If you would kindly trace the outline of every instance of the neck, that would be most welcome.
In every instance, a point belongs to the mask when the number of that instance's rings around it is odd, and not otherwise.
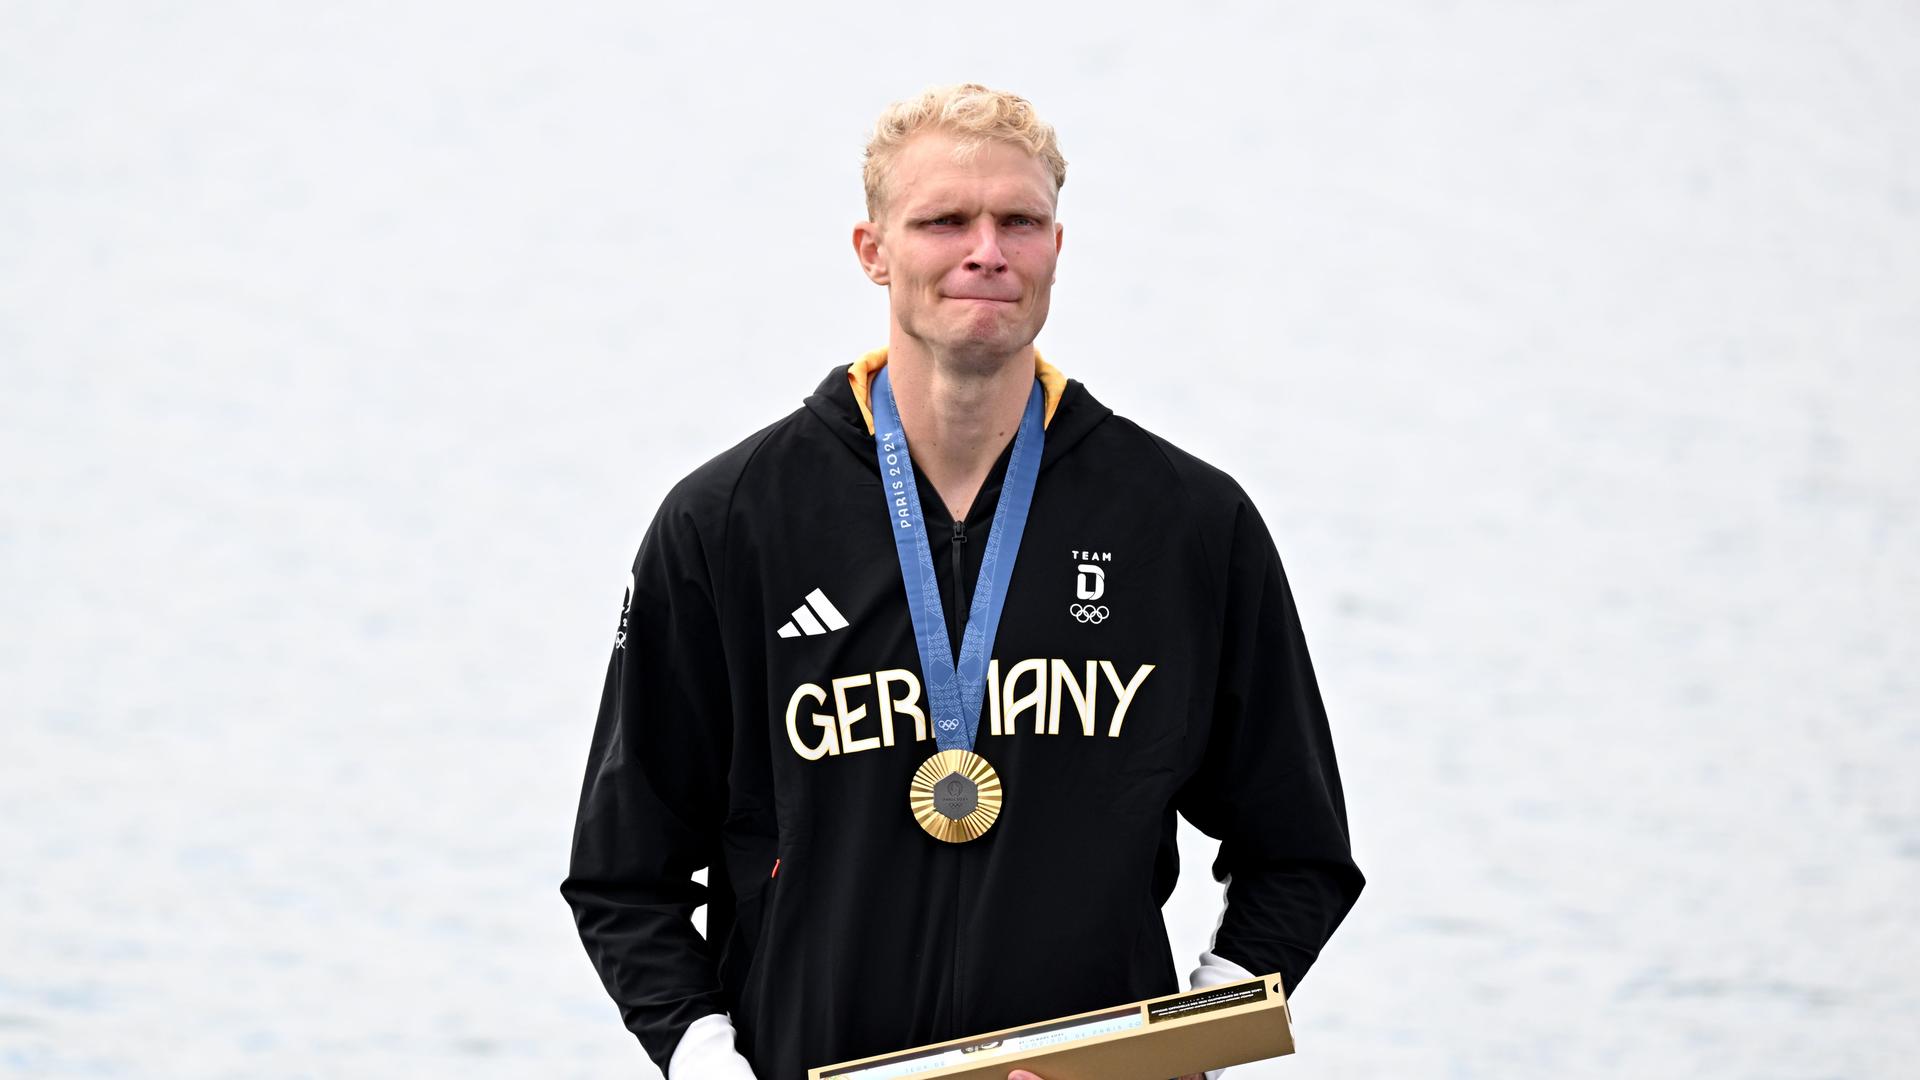
[[[954,521],[963,520],[998,457],[1015,435],[1032,389],[1035,362],[1031,345],[998,359],[946,357],[931,353],[910,339],[889,344],[888,370],[900,416],[914,458],[937,491]]]

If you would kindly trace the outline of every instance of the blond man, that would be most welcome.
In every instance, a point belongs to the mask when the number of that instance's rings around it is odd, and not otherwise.
[[[971,84],[937,89],[888,108],[866,149],[867,219],[851,230],[859,268],[888,295],[887,345],[831,371],[799,409],[695,471],[666,497],[638,553],[591,746],[565,894],[588,952],[627,1025],[670,1079],[803,1077],[807,1068],[1179,991],[1160,910],[1176,881],[1179,815],[1221,843],[1213,874],[1228,885],[1220,926],[1189,981],[1197,987],[1274,972],[1292,992],[1360,892],[1331,737],[1286,577],[1260,515],[1231,478],[1114,413],[1036,352],[1064,242],[1057,207],[1067,168],[1053,131],[1023,98]],[[708,905],[704,938],[690,917]]]

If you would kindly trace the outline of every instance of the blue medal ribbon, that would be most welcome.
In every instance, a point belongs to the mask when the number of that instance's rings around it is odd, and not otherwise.
[[[1044,392],[1035,380],[1013,446],[974,591],[956,668],[905,432],[900,422],[887,368],[882,367],[872,383],[871,397],[876,449],[888,517],[906,589],[937,745],[942,750],[972,750],[979,725],[988,662],[1005,602],[1005,590],[998,563],[1002,549],[1017,554],[1035,488],[1044,444]]]

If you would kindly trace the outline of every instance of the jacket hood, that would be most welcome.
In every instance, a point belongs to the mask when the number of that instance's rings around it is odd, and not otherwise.
[[[877,471],[870,415],[866,398],[872,375],[886,364],[886,349],[879,349],[866,354],[849,366],[833,368],[805,401],[807,408],[862,460]],[[1044,450],[1041,463],[1043,470],[1067,453],[1113,412],[1095,399],[1078,380],[1070,380],[1036,353],[1036,377],[1042,382],[1047,404]]]

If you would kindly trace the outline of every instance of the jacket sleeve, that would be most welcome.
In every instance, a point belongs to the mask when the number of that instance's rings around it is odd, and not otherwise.
[[[691,875],[716,861],[726,797],[731,717],[712,581],[700,537],[689,515],[664,507],[647,533],[635,562],[622,624],[609,662],[578,809],[568,876],[561,886],[588,954],[625,1023],[664,1072],[685,1030],[698,1018],[726,1011],[713,953],[690,919],[709,891]]]
[[[1259,515],[1242,495],[1235,516],[1225,582],[1223,639],[1213,715],[1200,765],[1179,794],[1179,809],[1198,829],[1221,842],[1213,876],[1227,885],[1226,905],[1210,951],[1255,973],[1279,972],[1290,996],[1360,893],[1364,880],[1352,858],[1343,795],[1328,724],[1292,596],[1278,555]]]

